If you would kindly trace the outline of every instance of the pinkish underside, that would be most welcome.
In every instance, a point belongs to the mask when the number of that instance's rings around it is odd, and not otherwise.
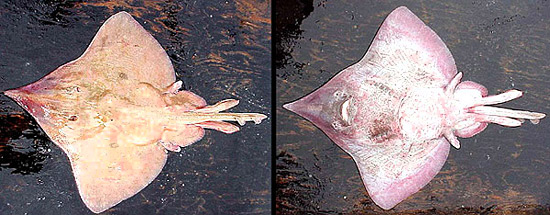
[[[345,69],[316,91],[295,102],[283,106],[311,121],[325,133],[338,145],[354,158],[368,193],[375,203],[384,209],[390,209],[425,186],[439,171],[445,162],[451,145],[460,147],[457,137],[470,137],[482,131],[491,122],[507,126],[520,126],[519,119],[529,119],[535,121],[545,116],[543,114],[503,109],[497,110],[485,105],[501,103],[521,96],[521,92],[513,90],[496,96],[487,96],[487,89],[474,82],[460,82],[462,74],[458,73],[452,55],[440,38],[406,7],[399,7],[389,14],[383,23],[364,57],[358,62]]]

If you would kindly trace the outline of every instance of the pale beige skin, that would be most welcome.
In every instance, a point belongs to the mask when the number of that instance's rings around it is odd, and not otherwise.
[[[165,149],[178,152],[180,148],[196,142],[203,137],[205,128],[231,133],[238,131],[240,127],[223,121],[235,121],[242,125],[247,121],[259,123],[267,116],[256,113],[219,113],[239,104],[237,100],[230,99],[208,106],[202,98],[188,91],[179,91],[182,85],[181,81],[176,82],[174,69],[164,50],[153,37],[126,12],[121,12],[112,16],[104,23],[88,48],[81,57],[60,67],[37,82],[3,93],[16,101],[33,116],[55,144],[62,148],[69,158],[81,198],[91,211],[99,213],[134,195],[150,183],[161,171],[166,161],[167,153]]]

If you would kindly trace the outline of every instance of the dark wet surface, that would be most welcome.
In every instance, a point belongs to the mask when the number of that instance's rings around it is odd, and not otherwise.
[[[463,80],[473,80],[486,86],[492,95],[513,88],[524,91],[524,97],[503,105],[510,108],[525,109],[550,113],[550,61],[550,1],[323,1],[301,1],[304,9],[288,12],[276,9],[276,18],[292,17],[293,22],[274,21],[288,26],[276,28],[292,31],[278,34],[285,36],[277,46],[276,63],[278,69],[276,73],[277,154],[276,161],[277,172],[276,211],[284,213],[310,212],[333,214],[332,213],[440,214],[550,214],[550,120],[545,118],[537,126],[527,122],[521,128],[507,128],[491,124],[484,132],[472,138],[461,140],[461,150],[451,149],[448,159],[441,171],[428,185],[389,211],[384,211],[375,205],[368,196],[353,160],[310,122],[282,108],[283,104],[297,99],[311,92],[326,82],[339,71],[359,60],[366,51],[384,18],[396,7],[405,5],[437,33],[447,45],[454,57],[459,71],[465,72]]]
[[[128,11],[155,37],[166,50],[174,65],[178,78],[184,82],[184,88],[201,96],[211,103],[228,98],[240,99],[240,105],[231,110],[235,112],[259,112],[271,116],[271,40],[270,1],[264,1],[113,1],[105,3],[75,2],[50,0],[46,1],[0,1],[0,91],[21,86],[37,80],[61,65],[81,55],[103,22],[110,16],[121,10]],[[147,187],[133,197],[108,210],[104,214],[237,214],[266,214],[270,212],[271,202],[271,121],[270,117],[259,125],[247,123],[240,132],[229,135],[209,130],[202,140],[185,148],[179,153],[170,153],[167,163],[160,175]],[[62,151],[50,141],[34,120],[10,99],[2,95],[0,99],[0,214],[92,214],[80,199],[68,160]]]

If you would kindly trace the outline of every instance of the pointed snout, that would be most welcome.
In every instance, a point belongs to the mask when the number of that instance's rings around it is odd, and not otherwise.
[[[283,105],[283,109],[284,108],[288,110],[298,114],[304,111],[301,111],[308,108],[303,102],[300,101],[302,100],[296,100],[298,101],[291,102]]]
[[[26,106],[28,102],[26,102],[28,93],[27,93],[19,89],[15,89],[4,91],[3,94],[10,98],[26,109]]]
[[[19,103],[20,102],[21,102],[23,98],[26,94],[26,93],[18,89],[11,89],[13,90],[8,90],[3,92],[3,94],[14,100]]]
[[[283,105],[283,109],[284,108],[297,114],[309,120],[319,117],[320,114],[323,107],[319,104],[303,101],[308,97],[306,97],[299,100]]]
[[[295,113],[304,118],[312,122],[319,127],[322,128],[329,125],[333,121],[330,119],[330,113],[327,113],[326,108],[326,101],[323,101],[320,95],[315,92],[302,98],[296,101],[283,105],[283,108]]]
[[[8,90],[2,93],[12,99],[27,111],[35,116],[43,116],[44,112],[44,110],[40,107],[42,107],[41,103],[34,98],[33,99],[32,93],[28,92],[25,88],[18,88],[16,89]]]

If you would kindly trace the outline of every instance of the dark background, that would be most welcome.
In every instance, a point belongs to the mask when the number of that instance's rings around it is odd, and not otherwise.
[[[524,91],[524,97],[503,105],[507,107],[550,113],[550,61],[550,2],[543,0],[521,1],[490,1],[484,0],[450,1],[427,0],[419,1],[363,1],[294,0],[290,1],[276,1],[274,38],[276,45],[275,63],[276,69],[276,112],[277,116],[276,183],[279,188],[276,192],[276,212],[282,213],[410,214],[550,214],[550,132],[550,119],[544,119],[536,126],[528,122],[519,128],[507,128],[492,124],[482,133],[467,139],[460,139],[462,147],[458,150],[452,148],[447,161],[439,174],[425,187],[389,211],[384,211],[375,205],[368,196],[353,160],[310,122],[282,108],[283,104],[293,101],[311,92],[325,83],[342,69],[358,61],[365,53],[383,20],[395,8],[404,4],[439,35],[449,48],[455,59],[458,70],[465,73],[463,80],[475,81],[487,87],[491,95],[513,88]]]
[[[229,135],[209,130],[201,141],[182,149],[181,153],[170,153],[167,163],[160,175],[147,187],[133,197],[108,210],[103,214],[265,214],[271,211],[271,87],[271,2],[259,0],[213,1],[89,1],[83,2],[52,0],[36,1],[2,0],[0,4],[0,91],[17,87],[34,82],[59,66],[80,56],[84,51],[103,22],[118,11],[125,10],[134,16],[160,43],[166,50],[175,68],[178,79],[184,81],[184,88],[201,96],[211,104],[223,99],[232,98],[240,100],[240,105],[230,111],[237,112],[259,112],[270,116],[261,125],[246,124],[240,132]],[[0,99],[0,214],[92,214],[80,199],[68,160],[62,151],[50,141],[34,120],[10,99],[2,95]]]

